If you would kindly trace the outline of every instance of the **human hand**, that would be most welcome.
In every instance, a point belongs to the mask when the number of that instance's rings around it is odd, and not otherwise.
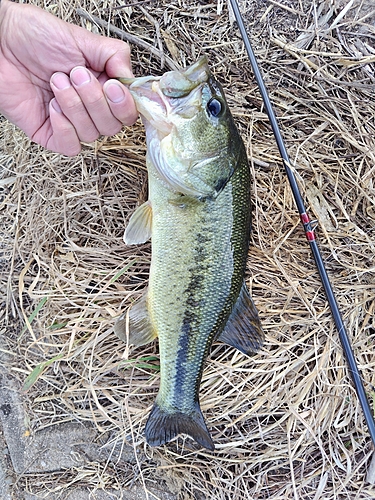
[[[138,114],[129,90],[114,78],[132,76],[129,47],[125,42],[96,35],[82,28],[63,21],[35,6],[14,3],[2,0],[0,6],[0,112],[25,132],[32,140],[46,148],[70,156],[78,154],[81,149],[80,141],[92,142],[102,135],[113,135],[121,130],[122,124],[129,125],[134,123]]]

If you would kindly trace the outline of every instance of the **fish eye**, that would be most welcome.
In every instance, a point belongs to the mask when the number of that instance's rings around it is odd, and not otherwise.
[[[209,114],[214,117],[218,117],[222,112],[224,108],[224,107],[222,103],[219,99],[215,98],[211,98],[206,107]]]

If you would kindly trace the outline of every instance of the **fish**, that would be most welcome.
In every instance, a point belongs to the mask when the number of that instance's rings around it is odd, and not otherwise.
[[[131,345],[142,346],[158,337],[160,358],[160,387],[145,427],[146,442],[152,446],[162,446],[182,434],[189,436],[205,449],[214,450],[215,446],[200,408],[199,391],[204,365],[213,341],[223,342],[250,356],[258,351],[264,343],[264,334],[256,308],[244,281],[251,227],[250,172],[245,147],[231,114],[221,85],[209,69],[207,57],[203,56],[183,71],[170,71],[158,76],[118,79],[127,85],[138,109],[146,131],[148,184],[148,200],[137,208],[131,217],[125,231],[124,240],[127,245],[142,244],[151,238],[151,259],[148,289],[115,324],[115,334],[125,340],[128,325]]]

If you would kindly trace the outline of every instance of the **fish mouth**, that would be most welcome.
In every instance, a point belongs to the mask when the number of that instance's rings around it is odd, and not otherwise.
[[[151,76],[136,78],[118,78],[121,82],[128,86],[130,92],[135,102],[146,128],[150,125],[164,136],[169,134],[173,127],[173,119],[177,114],[182,118],[192,118],[201,104],[201,94],[202,84],[206,82],[210,75],[206,56],[203,56],[194,64],[182,72],[176,71],[171,71],[166,73],[159,77]]]
[[[167,103],[163,95],[159,90],[159,82],[162,77],[146,76],[147,77],[133,78],[121,78],[120,81],[128,86],[130,92],[135,102],[138,112],[139,112],[146,127],[149,125],[161,132],[165,135],[171,133],[171,125],[168,119],[168,114]]]
[[[203,103],[202,95],[211,75],[205,55],[184,71],[172,71],[165,73],[161,76],[148,76],[137,78],[121,78],[121,82],[127,85],[145,126],[148,149],[148,156],[150,163],[154,165],[161,179],[173,190],[187,196],[198,198],[216,197],[222,189],[221,184],[219,188],[213,187],[205,181],[205,175],[201,175],[201,171],[208,172],[213,161],[221,157],[222,153],[216,151],[211,155],[205,154],[203,159],[180,146],[179,133],[189,126],[189,120],[194,118],[202,111]]]

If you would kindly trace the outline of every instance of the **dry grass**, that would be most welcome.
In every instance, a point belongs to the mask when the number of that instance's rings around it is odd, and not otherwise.
[[[85,147],[82,155],[70,160],[40,149],[4,120],[0,140],[2,152],[4,200],[1,216],[4,229],[4,253],[10,272],[4,288],[7,317],[21,316],[24,323],[40,304],[40,311],[24,331],[8,341],[14,356],[13,373],[23,382],[38,364],[61,356],[49,365],[27,393],[31,431],[69,420],[93,422],[108,447],[124,442],[136,451],[137,465],[121,463],[116,469],[104,463],[80,472],[79,483],[94,488],[124,488],[137,481],[147,489],[161,483],[184,499],[242,500],[249,499],[375,499],[375,487],[365,482],[372,447],[333,322],[299,220],[272,135],[236,26],[230,23],[226,2],[218,1],[210,4],[194,1],[134,3],[132,8],[115,10],[112,2],[81,2],[80,7],[161,49],[182,67],[207,52],[211,66],[224,85],[234,115],[248,149],[253,177],[254,229],[248,264],[248,282],[267,334],[265,349],[251,360],[225,346],[215,345],[209,358],[201,386],[201,405],[218,450],[213,453],[196,450],[189,439],[182,438],[162,448],[152,449],[144,444],[143,427],[158,388],[158,352],[156,344],[130,352],[112,333],[114,318],[138,296],[147,282],[150,245],[126,248],[122,241],[123,230],[135,205],[147,197],[144,133],[140,124]],[[375,188],[374,184],[375,164],[375,12],[371,1],[334,1],[331,10],[328,1],[241,1],[260,65],[304,196],[312,217],[319,221],[317,236],[370,400],[375,402]],[[107,30],[75,15],[76,3],[62,1],[41,3],[63,18],[104,34]],[[131,46],[136,75],[162,72],[159,58],[135,45]],[[67,476],[54,480],[52,489],[68,484]]]

